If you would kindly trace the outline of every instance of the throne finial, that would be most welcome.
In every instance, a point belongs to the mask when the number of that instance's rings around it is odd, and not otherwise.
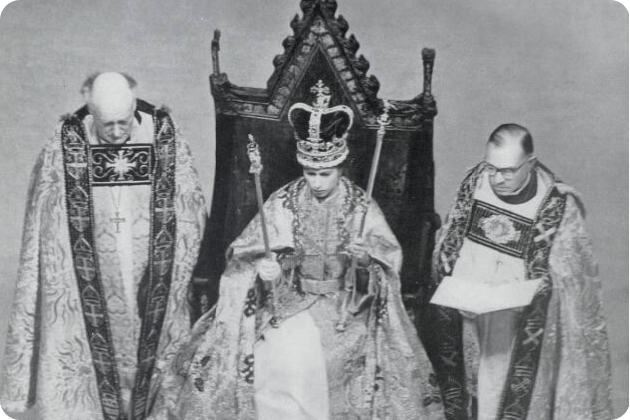
[[[435,57],[435,50],[430,48],[422,48],[422,55],[424,70],[424,77],[423,96],[426,98],[431,98],[432,96],[431,88],[432,78],[432,74]]]
[[[219,59],[219,55],[220,45],[219,43],[221,34],[219,29],[215,29],[213,39],[211,45],[211,52],[213,67],[213,73],[215,76],[219,76],[220,72]]]

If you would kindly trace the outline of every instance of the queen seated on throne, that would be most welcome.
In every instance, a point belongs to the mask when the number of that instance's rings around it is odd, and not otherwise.
[[[191,342],[183,350],[162,383],[153,414],[154,419],[259,419],[263,420],[338,419],[443,419],[443,407],[428,358],[402,303],[399,276],[402,260],[401,248],[376,202],[344,174],[343,165],[350,152],[346,140],[353,121],[352,109],[342,105],[329,108],[329,91],[320,81],[311,91],[316,94],[313,106],[296,102],[289,111],[289,120],[294,129],[297,143],[297,158],[304,175],[273,192],[262,209],[230,246],[227,267],[221,278],[219,299],[215,310],[206,313],[195,325]]]

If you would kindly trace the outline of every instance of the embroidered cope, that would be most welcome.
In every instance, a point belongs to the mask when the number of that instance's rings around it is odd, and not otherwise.
[[[177,133],[169,115],[138,99],[138,112],[141,122],[135,120],[129,142],[123,146],[99,146],[94,136],[92,118],[84,107],[62,122],[54,138],[47,143],[35,166],[29,190],[16,295],[10,319],[0,396],[3,409],[21,412],[34,405],[40,420],[60,420],[143,419],[150,408],[163,368],[179,346],[189,337],[190,323],[186,293],[196,259],[205,220],[205,204],[187,144]]]
[[[538,193],[521,205],[504,203],[491,191],[483,166],[479,165],[470,172],[458,191],[455,204],[438,236],[433,262],[435,287],[446,275],[504,284],[542,279],[530,305],[524,307],[484,314],[474,317],[443,306],[431,305],[428,322],[427,349],[436,368],[445,404],[447,419],[510,420],[603,420],[612,418],[610,363],[606,326],[602,311],[599,281],[589,239],[585,231],[581,203],[575,191],[561,182],[541,164],[535,169]]]

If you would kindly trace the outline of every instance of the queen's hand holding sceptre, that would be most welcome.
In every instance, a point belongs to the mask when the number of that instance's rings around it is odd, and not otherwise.
[[[259,148],[253,136],[250,133],[248,137],[247,151],[250,162],[250,168],[249,172],[254,175],[256,194],[262,230],[265,252],[265,257],[257,263],[257,271],[259,276],[262,280],[270,285],[270,291],[272,299],[272,308],[273,316],[271,322],[272,325],[276,326],[276,293],[275,289],[277,280],[281,277],[281,268],[270,249],[269,240],[265,216],[261,182],[260,181],[260,175],[263,168]]]

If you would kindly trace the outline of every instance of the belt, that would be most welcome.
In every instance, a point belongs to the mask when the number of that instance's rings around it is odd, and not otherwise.
[[[343,279],[320,280],[304,278],[300,280],[300,282],[302,291],[307,293],[318,294],[324,294],[333,293],[339,291],[343,286]]]

